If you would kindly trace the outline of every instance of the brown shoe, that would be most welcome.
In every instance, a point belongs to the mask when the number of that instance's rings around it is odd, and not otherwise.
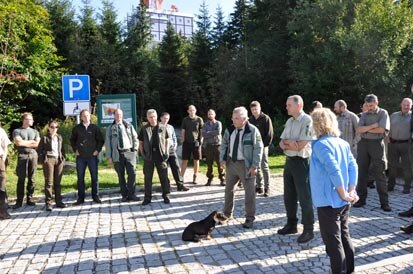
[[[7,211],[6,209],[1,209],[0,212],[0,220],[10,219],[11,217],[11,216]]]

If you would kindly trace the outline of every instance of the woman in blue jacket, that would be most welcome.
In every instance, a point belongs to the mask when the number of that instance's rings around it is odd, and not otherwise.
[[[338,127],[338,123],[335,115],[329,108],[322,108],[313,110],[311,115],[313,122],[313,130],[317,139],[312,142],[312,149],[313,149],[310,162],[310,183],[313,203],[317,208],[320,230],[323,241],[326,246],[326,251],[330,259],[332,274],[354,273],[354,248],[350,237],[348,224],[350,205],[359,199],[355,191],[357,180],[358,170],[356,162],[351,152],[349,144],[345,141],[339,138],[340,133]]]

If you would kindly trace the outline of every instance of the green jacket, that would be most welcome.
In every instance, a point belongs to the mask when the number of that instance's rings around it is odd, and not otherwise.
[[[251,167],[260,168],[263,151],[263,144],[259,130],[253,125],[248,122],[245,125],[245,130],[243,135],[241,144],[243,149],[243,155],[245,159],[245,166],[246,170],[245,173],[247,177],[248,171]],[[222,142],[220,149],[220,161],[227,161],[230,148],[230,138],[232,133],[236,128],[232,125],[226,129],[223,137]]]
[[[106,154],[106,158],[112,158],[112,162],[119,162],[119,158],[120,158],[118,149],[119,143],[119,135],[117,123],[113,122],[110,126],[107,127],[105,140]],[[123,120],[122,122],[126,130],[126,133],[132,146],[132,150],[137,152],[139,145],[137,134],[133,126],[127,121]]]

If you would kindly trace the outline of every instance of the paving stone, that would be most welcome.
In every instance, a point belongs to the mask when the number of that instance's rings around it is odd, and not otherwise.
[[[315,223],[315,239],[306,244],[299,245],[296,241],[299,234],[282,236],[277,234],[277,230],[285,224],[286,220],[283,198],[283,189],[282,177],[271,177],[271,194],[268,198],[258,195],[256,219],[253,230],[245,230],[241,225],[244,220],[244,190],[236,192],[236,205],[234,209],[234,219],[224,226],[217,225],[212,234],[213,240],[196,243],[181,241],[181,235],[183,230],[189,223],[202,218],[214,210],[222,210],[224,189],[216,184],[205,188],[201,182],[206,180],[205,175],[199,174],[200,185],[195,186],[189,185],[190,192],[175,192],[173,187],[170,206],[163,204],[160,194],[155,191],[151,205],[143,208],[137,203],[119,204],[119,193],[109,192],[103,195],[104,204],[98,205],[87,200],[81,207],[70,207],[48,213],[44,212],[44,206],[26,207],[12,212],[13,219],[0,222],[0,273],[159,273],[281,273],[311,273],[318,274],[330,272],[330,263],[320,236],[318,222]],[[399,227],[407,224],[408,219],[398,217],[396,213],[405,210],[411,205],[411,196],[401,194],[402,186],[397,183],[396,191],[389,193],[391,205],[394,211],[389,213],[381,212],[376,191],[370,191],[365,208],[352,208],[350,220],[350,226],[353,242],[356,248],[355,258],[357,274],[411,273],[413,267],[413,238],[399,231]],[[192,176],[191,169],[188,170],[186,181]],[[69,206],[75,198],[66,198]],[[297,216],[301,220],[301,209]],[[303,230],[300,224],[299,233]]]

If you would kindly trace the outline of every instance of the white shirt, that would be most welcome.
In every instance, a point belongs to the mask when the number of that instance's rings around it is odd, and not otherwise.
[[[51,143],[52,151],[48,151],[47,154],[48,156],[52,156],[57,157],[59,156],[58,145],[58,140],[57,135],[54,135],[51,139]]]
[[[123,148],[119,148],[122,149],[131,149],[132,147],[132,145],[126,131],[128,131],[122,122],[119,123],[116,124],[116,125],[118,128],[118,132],[120,128],[121,130],[122,136],[118,136],[118,138],[122,138],[123,144]],[[120,141],[119,144],[120,146]]]
[[[7,156],[6,149],[9,144],[11,144],[11,142],[6,133],[4,129],[2,128],[0,128],[0,157],[5,161]]]
[[[239,143],[238,148],[237,159],[232,159],[235,160],[244,160],[242,145],[242,140],[245,129],[245,125],[240,129],[239,136]],[[230,152],[229,156],[232,157],[233,153],[233,149],[236,137],[237,134],[239,129],[237,128],[235,128],[232,133],[230,137]]]

